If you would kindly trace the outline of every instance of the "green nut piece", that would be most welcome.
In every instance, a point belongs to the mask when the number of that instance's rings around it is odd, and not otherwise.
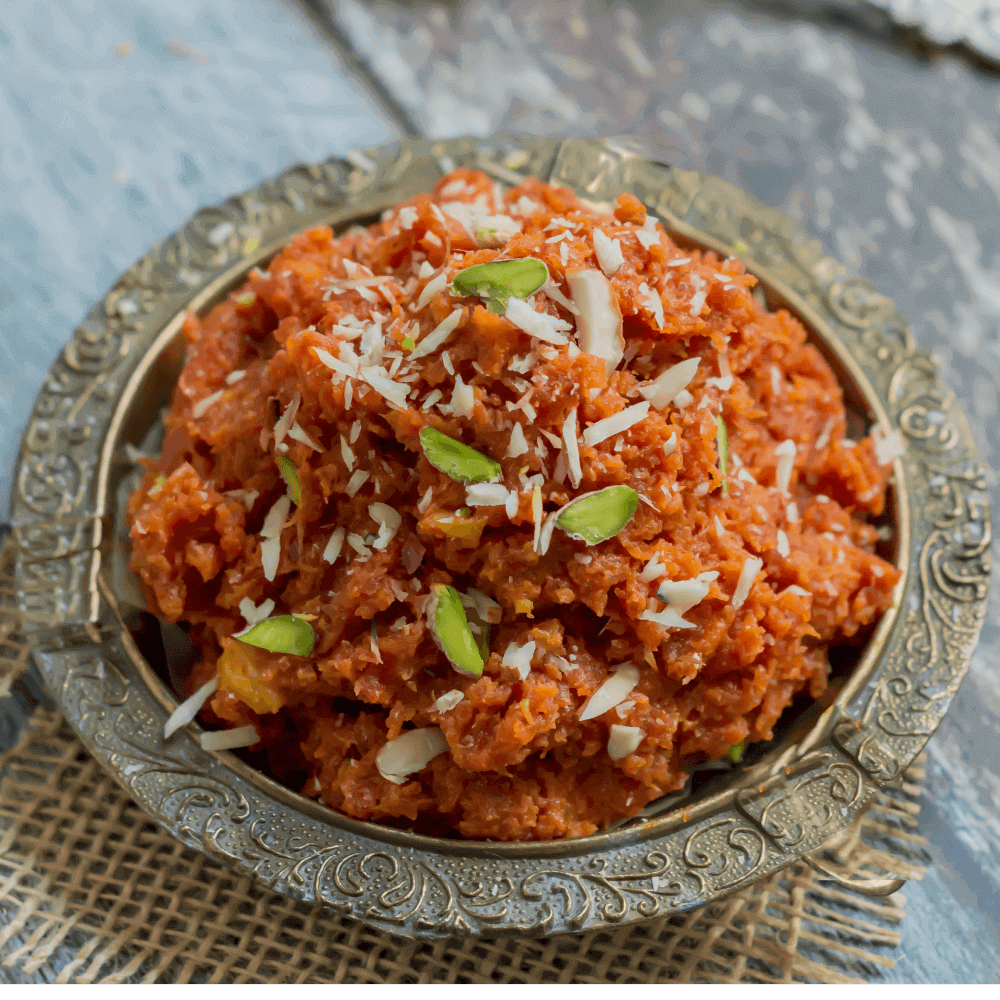
[[[479,677],[484,669],[484,659],[469,628],[468,621],[458,593],[453,587],[440,584],[432,586],[426,612],[428,621],[436,641],[455,670],[465,675]]]
[[[431,464],[454,480],[461,482],[483,482],[497,480],[502,472],[501,465],[494,460],[433,428],[425,426],[420,432],[420,440],[424,454]]]
[[[453,279],[452,293],[457,296],[467,296],[476,295],[486,299],[488,310],[501,315],[505,313],[508,299],[512,296],[523,300],[540,288],[550,277],[544,261],[529,257],[490,262],[469,267],[457,273]]]
[[[563,507],[556,520],[556,525],[573,538],[594,545],[616,536],[631,519],[636,511],[638,503],[638,494],[628,486],[618,485],[582,495]]]
[[[268,618],[233,636],[241,642],[272,652],[303,656],[311,655],[315,640],[315,635],[311,623],[302,617],[290,615]]]

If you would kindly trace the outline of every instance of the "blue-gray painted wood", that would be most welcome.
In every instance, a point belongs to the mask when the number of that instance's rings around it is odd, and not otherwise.
[[[25,0],[0,6],[0,434],[0,513],[8,510],[11,470],[22,428],[39,385],[53,359],[90,306],[137,257],[180,226],[196,210],[256,184],[296,162],[320,160],[359,146],[388,141],[399,134],[395,125],[343,71],[335,54],[296,7],[274,0],[215,0],[210,4],[185,0],[111,0],[97,4],[83,0]]]

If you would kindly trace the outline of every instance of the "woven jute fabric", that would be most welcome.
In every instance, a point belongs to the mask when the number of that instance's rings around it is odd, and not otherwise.
[[[14,745],[0,759],[0,979],[70,982],[453,983],[864,982],[878,979],[879,969],[893,966],[906,899],[901,891],[885,899],[869,900],[824,881],[800,863],[720,902],[640,926],[542,939],[463,940],[415,942],[263,889],[173,839],[146,816],[92,758],[58,713],[34,701],[28,644],[18,630],[10,584],[10,550],[0,556],[0,720],[8,731],[17,712],[31,714]],[[917,803],[923,771],[919,761],[897,785],[880,793],[875,805],[826,857],[828,867],[839,871],[920,879],[926,858],[917,828]]]

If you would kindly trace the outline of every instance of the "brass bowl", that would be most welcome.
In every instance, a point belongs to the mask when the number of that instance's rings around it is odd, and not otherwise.
[[[519,138],[503,141],[414,141],[291,170],[217,207],[200,211],[187,225],[136,263],[89,313],[43,384],[23,439],[12,506],[18,602],[37,664],[66,716],[91,752],[155,820],[182,840],[290,897],[321,903],[396,932],[416,936],[564,932],[644,920],[701,905],[802,859],[820,865],[814,854],[864,812],[880,784],[897,778],[934,732],[966,672],[983,617],[988,583],[989,512],[982,469],[966,422],[928,355],[917,349],[904,318],[864,280],[853,278],[790,220],[721,180],[644,158],[625,142]],[[760,281],[769,305],[786,307],[800,318],[838,373],[857,434],[876,424],[901,431],[908,450],[895,464],[883,553],[903,570],[894,603],[857,659],[841,666],[826,702],[785,714],[784,735],[754,749],[746,766],[718,773],[614,829],[579,839],[530,844],[436,839],[350,819],[297,795],[229,752],[203,752],[193,725],[164,743],[162,726],[178,700],[137,645],[134,617],[142,603],[130,574],[123,508],[135,471],[133,448],[153,437],[183,361],[182,312],[205,312],[306,226],[369,222],[391,205],[426,190],[455,165],[477,167],[504,184],[532,175],[569,188],[591,203],[611,203],[621,190],[633,191],[681,242],[739,256]],[[890,892],[899,882],[847,881],[868,892]]]

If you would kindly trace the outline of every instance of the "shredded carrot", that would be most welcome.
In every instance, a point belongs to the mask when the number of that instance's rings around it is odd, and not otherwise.
[[[847,442],[842,394],[832,371],[791,314],[767,312],[750,292],[755,282],[738,260],[676,247],[634,196],[624,192],[610,215],[582,205],[571,192],[531,180],[501,195],[486,175],[461,168],[366,230],[309,229],[203,318],[186,319],[188,354],[170,409],[163,455],[131,500],[133,566],[163,617],[190,623],[201,657],[187,683],[192,692],[219,671],[219,687],[201,713],[207,724],[256,727],[274,775],[350,816],[473,838],[541,840],[592,833],[682,786],[693,763],[721,758],[736,744],[770,739],[777,718],[799,692],[817,699],[828,686],[830,646],[863,638],[889,606],[898,571],[875,554],[876,530],[864,517],[882,513],[891,466],[880,467],[872,441]],[[524,300],[545,318],[548,339],[534,339],[491,302],[452,290],[456,271],[522,256],[544,261],[550,279]],[[544,520],[580,494],[619,484],[632,487],[641,502],[619,535],[591,547]],[[427,595],[436,584],[452,585],[464,596],[475,641],[490,652],[481,677],[458,675],[438,648],[426,618]],[[275,601],[275,613],[309,616],[317,641],[309,658],[244,649],[229,638],[245,626],[238,606]],[[636,751],[614,762],[605,750],[617,711],[580,722],[589,697],[625,662],[640,671],[626,722],[644,733]],[[420,430],[429,425],[501,464],[496,488],[478,494],[432,465],[421,450]],[[450,746],[401,786],[383,779],[374,763],[380,748],[409,726],[441,728]],[[599,269],[592,233],[599,227],[611,276],[584,284],[612,292],[600,315],[605,357],[581,352],[578,337],[587,305],[572,301],[567,273]],[[646,407],[644,389],[668,367],[698,357],[696,374],[672,401]],[[713,574],[705,598],[682,610],[656,597],[663,585]],[[288,519],[263,538],[264,517],[288,490],[280,465],[297,471]],[[529,679],[501,663],[505,648],[537,642]],[[605,438],[586,428],[640,404],[641,419]],[[796,444],[786,492],[775,488],[783,440]],[[580,445],[570,470],[563,427],[574,410]],[[457,377],[474,391],[475,406],[453,406]],[[332,564],[322,554],[338,528],[346,542]],[[465,696],[446,713],[435,702],[453,690]],[[720,469],[719,420],[727,430],[728,459]]]

